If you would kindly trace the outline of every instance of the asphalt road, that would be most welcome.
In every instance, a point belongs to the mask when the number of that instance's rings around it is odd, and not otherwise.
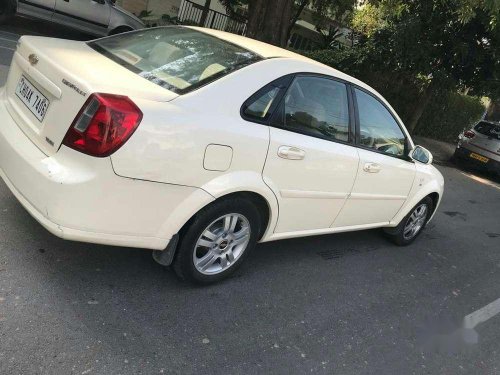
[[[149,251],[68,242],[52,236],[28,215],[4,184],[0,181],[0,374],[149,374],[168,373],[291,374],[314,373],[339,374],[500,374],[500,368],[500,259],[500,185],[483,178],[446,166],[438,166],[446,179],[446,194],[433,222],[413,245],[403,248],[394,247],[376,230],[282,241],[259,245],[236,276],[224,283],[204,288],[197,288],[179,282],[171,272],[154,263]],[[0,58],[6,62],[15,36],[0,30]]]

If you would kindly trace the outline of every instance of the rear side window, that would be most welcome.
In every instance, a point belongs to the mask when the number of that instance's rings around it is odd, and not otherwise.
[[[478,133],[482,134],[494,139],[499,140],[500,140],[500,125],[496,125],[491,123],[482,121],[482,122],[478,123],[474,128]]]
[[[330,140],[339,140],[345,142],[349,142],[349,110],[348,103],[347,88],[345,84],[326,78],[306,76],[298,76],[293,82],[287,92],[284,99],[284,129],[293,131]]]
[[[359,117],[360,135],[360,144],[365,147],[391,155],[399,156],[403,156],[405,152],[405,146],[406,138],[398,124],[392,115],[381,102],[372,96],[360,90],[355,89]]]
[[[284,91],[287,87],[292,78],[291,76],[284,76],[270,83],[251,96],[243,105],[242,110],[242,114],[245,119],[258,122],[266,122],[272,115],[277,106],[278,105]]]
[[[163,27],[122,34],[89,42],[89,46],[123,66],[154,83],[180,94],[186,93],[261,59],[258,55],[248,50],[204,33],[187,28],[177,27]]]

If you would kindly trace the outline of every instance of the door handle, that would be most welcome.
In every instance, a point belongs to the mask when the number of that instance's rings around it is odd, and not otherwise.
[[[376,173],[380,172],[381,168],[380,164],[368,162],[370,163],[365,163],[363,169],[365,172],[372,173]]]
[[[293,146],[280,146],[278,149],[278,156],[285,159],[294,160],[300,160],[304,159],[305,155],[305,151]]]

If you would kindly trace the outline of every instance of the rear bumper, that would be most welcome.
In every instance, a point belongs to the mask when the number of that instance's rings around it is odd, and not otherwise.
[[[163,250],[167,245],[172,235],[172,212],[178,212],[185,202],[194,195],[204,194],[210,199],[209,195],[195,188],[175,185],[162,184],[119,177],[113,171],[110,158],[93,158],[62,146],[55,155],[48,157],[39,150],[24,134],[10,116],[3,101],[0,99],[0,175],[14,195],[30,214],[51,233],[65,239],[102,244]]]
[[[486,154],[476,147],[472,147],[469,145],[463,145],[463,144],[456,148],[454,156],[458,159],[463,161],[477,168],[493,172],[500,173],[500,162],[492,158]],[[490,159],[485,163],[470,157],[471,152]]]

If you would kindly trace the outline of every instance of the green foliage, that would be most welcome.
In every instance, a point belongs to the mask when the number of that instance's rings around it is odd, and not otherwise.
[[[168,14],[162,14],[161,19],[165,22],[176,25],[181,23],[179,21],[179,20],[177,16],[171,16]]]
[[[356,4],[356,1],[352,0],[311,0],[310,3],[311,8],[314,12],[314,19],[316,27],[321,29],[325,28],[325,23],[328,23],[328,19],[333,19],[340,23],[348,19]]]
[[[460,19],[463,23],[467,23],[477,15],[477,11],[480,10],[484,11],[490,15],[491,19],[491,27],[496,28],[498,25],[500,14],[500,0],[455,0],[458,4],[458,10],[457,12]]]
[[[407,0],[403,1],[393,0],[380,0],[375,3],[381,13],[385,24],[379,26],[370,38],[361,39],[361,44],[371,45],[372,57],[375,65],[386,70],[401,71],[430,78],[440,86],[448,85],[451,89],[471,89],[476,95],[495,94],[500,93],[499,85],[490,84],[500,73],[500,27],[495,26],[496,15],[490,12],[486,4],[492,1],[498,3],[498,0]]]
[[[354,31],[365,36],[369,38],[373,36],[376,32],[386,26],[386,22],[383,17],[383,13],[381,9],[371,4],[366,4],[365,6],[356,10],[355,11],[352,18],[352,27]]]
[[[439,95],[434,95],[419,121],[416,134],[427,137],[452,143],[456,141],[458,134],[466,128],[471,126],[481,118],[485,111],[485,107],[480,98],[463,95],[452,92]]]
[[[143,18],[151,16],[152,12],[147,10],[143,10],[139,13],[138,17],[142,19]]]

